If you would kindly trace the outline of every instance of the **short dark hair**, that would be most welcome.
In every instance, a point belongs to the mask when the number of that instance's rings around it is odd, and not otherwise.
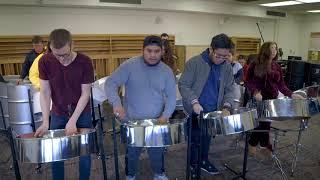
[[[143,44],[143,48],[144,48],[149,45],[154,45],[158,46],[162,48],[162,42],[160,37],[159,36],[151,35],[146,37],[145,38]]]
[[[33,36],[32,40],[32,44],[36,44],[43,43],[43,41],[42,37],[41,37],[37,35]]]
[[[248,64],[248,65],[255,62],[258,56],[257,54],[250,54],[247,58],[246,64]]]
[[[245,55],[239,55],[238,57],[238,61],[240,59],[246,59]]]
[[[50,33],[49,40],[52,43],[50,43],[54,48],[59,49],[63,47],[68,43],[70,43],[71,45],[72,39],[71,33],[67,30],[65,29],[55,29]]]
[[[227,35],[222,33],[222,34],[217,35],[212,38],[211,45],[209,46],[211,46],[213,50],[220,48],[226,49],[230,49],[230,50],[234,49],[234,44],[231,39]]]
[[[170,36],[166,33],[162,33],[160,37],[168,37]]]

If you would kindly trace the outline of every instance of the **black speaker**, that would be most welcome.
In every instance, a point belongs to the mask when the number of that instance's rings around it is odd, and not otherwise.
[[[316,85],[317,83],[319,86],[320,82],[320,64],[313,63],[309,63],[306,72],[307,73],[306,78],[307,79],[306,86]]]
[[[307,70],[309,67],[308,62],[303,61],[289,60],[288,59],[287,67],[285,75],[285,81],[289,89],[294,91],[300,89],[304,87],[308,78]]]

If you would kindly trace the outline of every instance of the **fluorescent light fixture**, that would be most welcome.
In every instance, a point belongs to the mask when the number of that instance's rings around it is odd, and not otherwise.
[[[283,6],[288,6],[293,5],[302,4],[302,2],[294,1],[284,1],[280,2],[277,2],[271,3],[259,4],[262,6],[272,7]]]
[[[311,10],[309,11],[306,12],[315,13],[320,13],[320,10]]]
[[[315,3],[320,2],[320,0],[296,0],[303,3]]]

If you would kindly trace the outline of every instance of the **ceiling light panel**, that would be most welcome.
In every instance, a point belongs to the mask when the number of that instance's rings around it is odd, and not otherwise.
[[[277,2],[271,3],[259,4],[262,6],[271,7],[286,6],[301,4],[302,4],[302,2],[296,1],[283,1],[281,2]]]

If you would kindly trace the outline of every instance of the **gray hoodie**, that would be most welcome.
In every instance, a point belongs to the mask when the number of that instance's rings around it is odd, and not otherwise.
[[[186,63],[184,72],[182,74],[178,84],[179,86],[179,90],[181,94],[183,102],[184,109],[186,110],[188,114],[191,114],[193,110],[191,102],[196,99],[199,99],[200,96],[208,78],[210,71],[210,65],[203,59],[201,55],[196,55],[198,56],[193,57]],[[224,63],[221,68],[220,77],[220,84],[218,98],[218,110],[222,109],[223,105],[227,104],[232,106],[234,101],[233,86],[234,79],[233,74],[232,68],[230,63]]]

